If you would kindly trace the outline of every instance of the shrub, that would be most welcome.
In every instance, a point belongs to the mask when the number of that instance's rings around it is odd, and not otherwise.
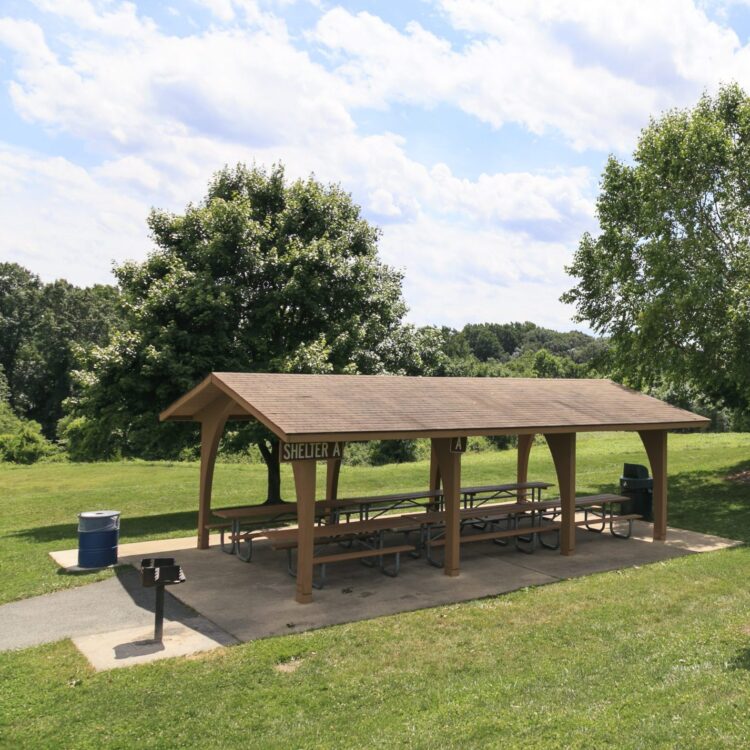
[[[105,459],[111,459],[119,457],[115,448],[115,442],[110,431],[103,420],[92,420],[83,416],[76,417],[68,416],[60,420],[58,424],[58,432],[61,441],[71,460],[84,462]]]
[[[378,466],[393,463],[400,463],[413,462],[418,460],[418,455],[417,444],[415,440],[385,440],[383,441],[375,441],[370,454],[370,461],[371,465]]]
[[[38,422],[22,420],[14,414],[7,403],[0,401],[0,461],[6,461],[15,463],[30,464],[54,452],[54,446],[43,437],[41,427]]]
[[[499,435],[495,436],[489,436],[487,439],[492,446],[496,449],[503,450],[509,449],[517,446],[518,441],[516,435]]]

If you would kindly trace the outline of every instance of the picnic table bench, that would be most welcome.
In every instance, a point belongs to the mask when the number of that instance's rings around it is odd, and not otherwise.
[[[297,502],[285,502],[277,504],[265,504],[218,509],[212,512],[217,517],[223,519],[223,523],[212,523],[207,527],[219,530],[222,550],[246,562],[251,562],[253,551],[253,540],[267,536],[264,531],[297,520]],[[315,501],[315,521],[320,524],[340,523],[343,519],[351,524],[353,515],[360,521],[375,519],[400,510],[439,511],[443,508],[443,490],[428,490],[375,496],[365,496]],[[464,508],[477,507],[497,499],[508,498],[525,498],[530,489],[530,501],[541,500],[541,491],[553,485],[548,483],[536,481],[519,483],[472,486],[461,489],[461,500]],[[224,535],[229,531],[229,544]]]
[[[318,516],[321,522],[314,530],[313,541],[315,548],[313,564],[320,567],[320,577],[314,584],[317,589],[325,585],[327,564],[357,559],[365,564],[375,559],[382,573],[394,576],[400,571],[400,555],[407,553],[418,556],[423,549],[428,562],[436,566],[443,565],[433,556],[433,550],[445,546],[445,512],[429,505],[419,505],[420,513],[388,514],[362,520],[350,520],[350,514],[345,516],[347,520],[331,522],[328,512],[353,502],[369,501],[376,498],[352,498],[341,501],[321,501]],[[544,548],[556,549],[559,545],[561,504],[559,500],[541,501],[520,500],[514,503],[489,504],[486,500],[479,504],[459,510],[460,544],[487,541],[505,545],[512,538],[520,551],[532,553],[537,539]],[[609,523],[610,533],[621,538],[627,538],[632,533],[632,521],[640,516],[633,514],[615,514],[615,507],[629,499],[619,495],[601,494],[576,498],[575,507],[584,511],[584,519],[575,520],[574,524],[601,533]],[[244,537],[262,536],[269,540],[273,549],[287,551],[287,567],[290,575],[295,576],[294,553],[298,546],[298,529],[293,527],[262,531],[245,532]],[[510,491],[511,485],[466,488],[466,494],[476,496],[482,493],[494,499],[495,493]],[[396,502],[435,498],[437,493],[402,493],[397,496],[385,496],[385,502]],[[387,533],[406,534],[408,544],[386,544]],[[624,534],[615,529],[615,522],[628,521],[628,532]],[[333,544],[349,545],[345,551],[331,552],[325,548]],[[385,556],[394,555],[394,565],[390,569],[385,566]],[[416,545],[409,542],[408,536],[416,531],[420,536]],[[546,542],[544,536],[557,532],[557,543]],[[464,534],[464,530],[482,527],[481,532]],[[546,483],[532,483],[541,489],[550,485]]]
[[[542,502],[525,502],[467,509],[460,512],[461,530],[475,525],[474,521],[486,522],[492,527],[501,520],[506,522],[506,528],[477,533],[460,535],[460,543],[491,541],[502,543],[513,537],[517,548],[526,553],[533,553],[536,540],[546,548],[555,549],[559,548],[559,533],[562,523],[556,520],[561,513],[561,505],[559,499]],[[628,538],[632,532],[632,521],[642,517],[636,514],[614,514],[614,507],[628,501],[623,495],[601,494],[576,498],[575,507],[584,511],[584,518],[574,521],[575,526],[585,526],[588,530],[601,533],[608,523],[611,535],[620,538]],[[432,549],[445,546],[443,513],[437,513],[425,518],[426,524],[421,541],[428,562],[439,567],[443,564],[432,556]],[[615,529],[615,522],[628,521],[628,533],[621,533]],[[557,543],[546,542],[542,535],[557,531]],[[525,518],[531,522],[527,527],[520,524]],[[435,528],[439,533],[433,535]]]
[[[365,560],[376,558],[381,571],[387,575],[396,577],[400,568],[400,556],[403,552],[415,552],[415,545],[405,544],[385,546],[385,533],[389,531],[398,531],[414,525],[410,517],[396,516],[359,521],[323,525],[315,527],[313,538],[316,549],[312,564],[320,566],[320,578],[312,584],[317,588],[322,588],[326,579],[326,565],[333,563],[356,559]],[[293,563],[293,552],[298,548],[298,528],[270,530],[263,535],[271,542],[273,549],[286,551],[288,572],[292,577],[296,576],[296,569]],[[318,549],[335,543],[350,543],[349,551],[323,554],[318,554]],[[385,566],[384,557],[392,554],[395,560],[394,567],[390,570]]]

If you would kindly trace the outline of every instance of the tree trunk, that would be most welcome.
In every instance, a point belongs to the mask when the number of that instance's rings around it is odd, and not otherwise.
[[[278,504],[283,502],[281,496],[280,473],[280,444],[278,440],[274,438],[268,441],[264,439],[256,441],[267,468],[267,498],[264,504]]]

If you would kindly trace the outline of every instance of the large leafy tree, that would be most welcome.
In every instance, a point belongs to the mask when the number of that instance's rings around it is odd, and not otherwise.
[[[715,97],[705,95],[693,109],[670,111],[644,129],[630,164],[610,157],[603,175],[597,210],[601,230],[597,236],[584,235],[569,271],[578,282],[562,299],[577,306],[578,319],[588,321],[596,331],[610,335],[614,367],[637,386],[688,384],[706,395],[731,407],[746,408],[750,405],[750,155],[750,98],[738,87],[733,85],[722,88]]]
[[[0,267],[0,364],[8,392],[8,400],[17,414],[40,422],[47,437],[54,437],[57,422],[62,415],[62,403],[71,393],[71,372],[75,363],[75,348],[106,343],[110,331],[118,320],[118,293],[114,287],[100,285],[87,288],[79,288],[63,280],[45,284],[37,276],[18,264],[2,263]]]
[[[258,371],[372,373],[421,370],[421,357],[439,357],[439,336],[400,325],[406,309],[401,294],[401,274],[380,262],[377,253],[378,231],[362,218],[358,206],[338,186],[324,185],[311,178],[288,183],[281,165],[269,171],[240,165],[219,171],[209,185],[205,199],[179,215],[153,210],[148,221],[156,248],[145,262],[124,264],[115,269],[127,311],[127,328],[114,336],[109,346],[92,349],[81,377],[81,390],[65,428],[74,455],[91,458],[117,454],[170,458],[195,442],[195,428],[183,424],[158,425],[157,413],[211,371]],[[239,438],[256,440],[269,467],[269,500],[278,500],[277,444],[257,427],[240,431]]]
[[[29,339],[39,312],[42,284],[39,278],[23,267],[14,263],[0,263],[0,362],[9,386],[15,379],[22,349]],[[18,410],[25,406],[21,393],[15,398],[11,392],[11,401]]]

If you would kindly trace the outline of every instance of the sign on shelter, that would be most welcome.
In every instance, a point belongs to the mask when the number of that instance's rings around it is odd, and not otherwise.
[[[315,461],[333,459],[341,459],[343,455],[344,442],[327,442],[317,443],[304,442],[300,443],[281,443],[280,458],[281,462],[289,462],[303,460],[311,460]]]
[[[466,452],[467,442],[467,437],[456,437],[454,438],[450,438],[450,453],[462,453]]]

